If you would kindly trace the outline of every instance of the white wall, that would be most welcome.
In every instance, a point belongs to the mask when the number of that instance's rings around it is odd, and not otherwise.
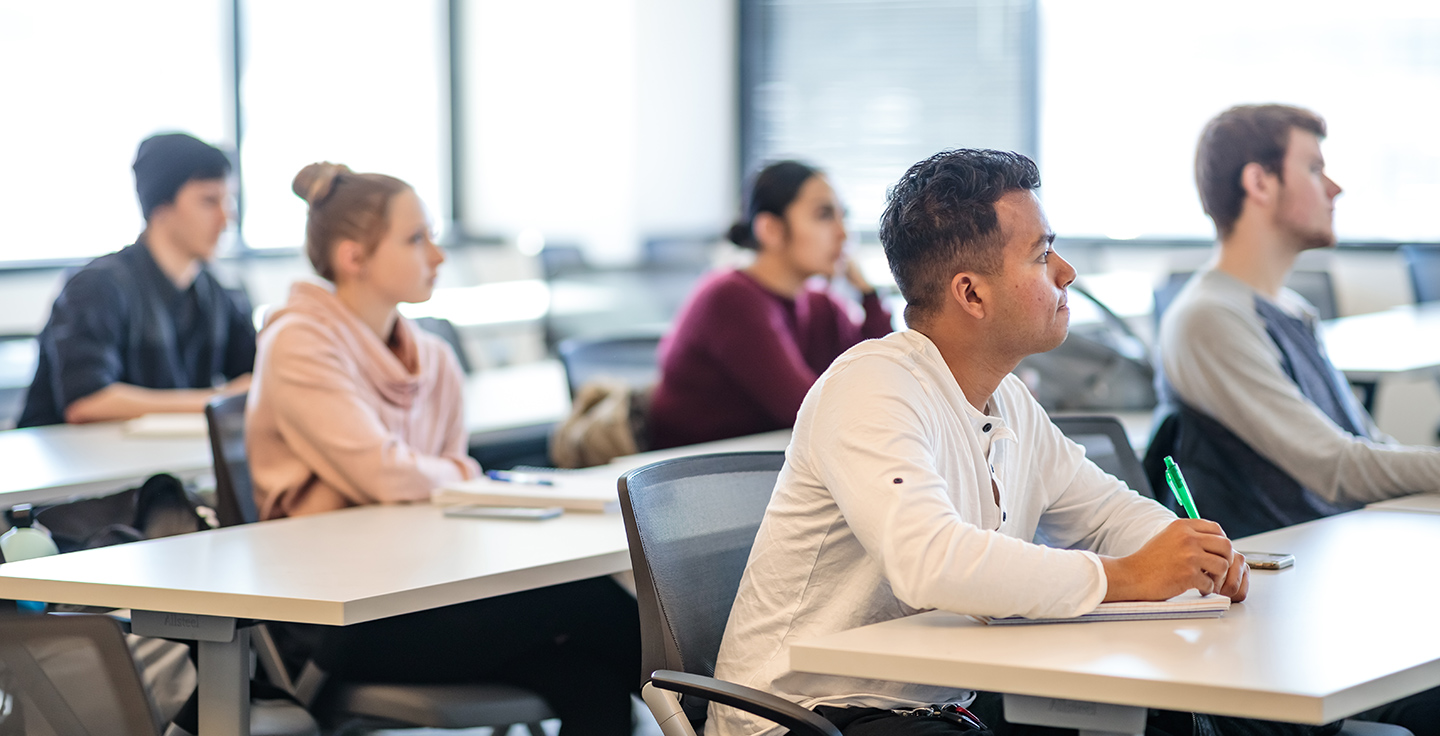
[[[737,125],[735,0],[531,0],[520,4],[506,0],[480,0],[465,7],[463,58],[467,105],[464,115],[471,132],[465,162],[469,185],[465,203],[467,230],[511,237],[526,229],[538,229],[549,243],[579,244],[596,263],[633,262],[645,236],[711,230],[719,233],[735,212]]]

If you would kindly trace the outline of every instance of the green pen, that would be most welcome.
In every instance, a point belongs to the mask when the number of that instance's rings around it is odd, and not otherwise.
[[[1178,499],[1191,519],[1200,519],[1199,515],[1180,470],[1171,456],[1166,456],[1164,460],[1165,466],[1165,476],[1167,484],[1172,492]]]

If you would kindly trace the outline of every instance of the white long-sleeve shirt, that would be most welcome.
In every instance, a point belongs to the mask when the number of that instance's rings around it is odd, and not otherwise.
[[[788,668],[791,642],[935,609],[996,616],[1063,617],[1087,613],[1103,600],[1107,581],[1098,555],[1132,554],[1176,517],[1162,506],[1137,494],[1084,458],[1083,449],[1062,435],[1016,377],[1005,378],[982,413],[968,403],[934,344],[920,332],[908,331],[861,343],[838,358],[816,383],[801,406],[786,462],[760,528],[727,627],[715,671],[718,677],[782,696],[811,708],[818,704],[888,707],[965,700],[965,691],[896,682],[795,673]],[[731,708],[712,706],[707,728],[710,736],[738,736],[776,731],[774,725]]]

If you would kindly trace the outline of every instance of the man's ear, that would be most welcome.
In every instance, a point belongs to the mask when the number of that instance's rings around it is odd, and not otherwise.
[[[974,274],[967,272],[959,272],[952,277],[947,294],[948,299],[953,302],[965,313],[976,319],[983,319],[987,313],[988,305],[985,299],[983,282]]]
[[[1240,176],[1241,185],[1248,199],[1253,199],[1258,203],[1267,206],[1273,202],[1277,195],[1279,180],[1278,175],[1268,171],[1260,164],[1256,162],[1250,162],[1243,167]]]
[[[332,266],[337,278],[343,277],[350,279],[357,277],[363,272],[367,260],[364,246],[357,242],[349,239],[343,239],[336,243],[332,256]]]
[[[770,212],[759,212],[752,221],[752,229],[757,243],[761,250],[778,247],[785,242],[788,235],[788,229],[784,219]]]

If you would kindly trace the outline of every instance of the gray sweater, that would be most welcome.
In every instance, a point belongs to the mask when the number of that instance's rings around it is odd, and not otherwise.
[[[1166,313],[1161,326],[1162,393],[1214,419],[1325,504],[1344,507],[1412,493],[1440,491],[1440,449],[1403,445],[1380,432],[1345,386],[1315,336],[1316,317],[1313,307],[1298,295],[1286,289],[1274,303],[1229,274],[1206,269],[1193,277]],[[1320,352],[1304,356],[1296,346],[1307,342]]]

